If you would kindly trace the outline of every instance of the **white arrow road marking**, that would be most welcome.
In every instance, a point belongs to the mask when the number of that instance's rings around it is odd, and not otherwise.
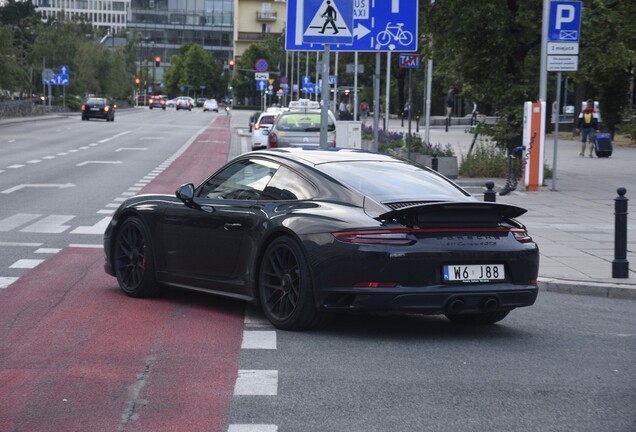
[[[123,162],[119,161],[86,161],[76,165],[77,167],[82,166],[90,164],[120,164]]]
[[[72,231],[70,232],[73,234],[99,234],[99,235],[103,234],[106,228],[111,221],[112,217],[105,217],[93,226],[80,226]]]
[[[146,147],[142,147],[144,148],[119,148],[115,150],[115,152],[126,151],[145,151],[149,149]]]
[[[21,184],[5,190],[0,193],[8,194],[24,188],[30,187],[45,188],[56,188],[63,189],[77,186],[71,183],[67,183],[65,184]]]
[[[74,218],[74,215],[49,215],[19,231],[21,232],[36,233],[61,233],[65,231],[71,227],[67,225],[62,225],[66,222]]]

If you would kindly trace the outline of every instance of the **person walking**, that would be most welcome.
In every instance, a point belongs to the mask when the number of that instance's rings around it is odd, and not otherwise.
[[[579,155],[584,157],[585,153],[586,143],[588,140],[590,144],[589,153],[589,157],[593,159],[594,144],[595,134],[599,131],[598,118],[598,114],[594,108],[594,100],[589,99],[585,108],[581,112],[578,117],[577,132],[581,132],[582,142],[582,146]]]
[[[362,125],[365,125],[369,114],[369,106],[365,98],[360,105],[360,116],[362,123]]]

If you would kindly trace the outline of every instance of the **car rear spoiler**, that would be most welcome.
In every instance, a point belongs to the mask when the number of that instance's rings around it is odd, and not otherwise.
[[[412,217],[416,217],[418,222],[447,222],[490,221],[499,220],[502,218],[515,218],[527,212],[526,209],[513,205],[489,202],[484,202],[477,201],[473,202],[439,202],[420,204],[392,210],[382,214],[377,219],[384,220],[390,220],[407,216]]]

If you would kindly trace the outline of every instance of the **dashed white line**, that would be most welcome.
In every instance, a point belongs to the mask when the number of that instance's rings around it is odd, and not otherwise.
[[[9,268],[22,269],[31,269],[44,262],[44,260],[28,259],[20,259],[11,265]]]
[[[264,349],[273,350],[277,349],[276,331],[252,331],[246,330],[243,334],[242,346],[240,347],[243,349]]]
[[[228,432],[278,432],[278,426],[269,424],[233,424],[228,426]]]
[[[234,390],[234,395],[247,395],[256,396],[277,395],[278,385],[278,370],[239,370],[237,379]]]
[[[0,289],[4,289],[8,287],[13,283],[18,280],[18,277],[0,277]]]
[[[36,252],[33,253],[51,254],[55,254],[61,251],[61,249],[59,248],[40,248],[34,251]]]

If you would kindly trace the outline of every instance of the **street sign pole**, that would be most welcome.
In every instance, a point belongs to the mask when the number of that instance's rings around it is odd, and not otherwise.
[[[329,86],[330,56],[330,44],[325,44],[323,57],[322,84],[321,93],[322,91],[321,116],[320,141],[320,148],[327,148],[328,119],[328,115],[330,95]]]

